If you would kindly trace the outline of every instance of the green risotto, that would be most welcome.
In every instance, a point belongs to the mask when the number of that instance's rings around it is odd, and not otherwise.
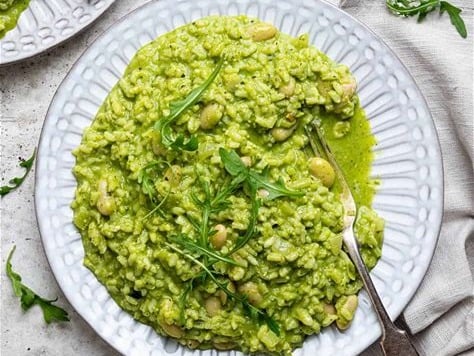
[[[316,119],[345,171],[359,207],[356,230],[366,264],[373,268],[381,254],[384,222],[370,208],[375,186],[369,177],[374,139],[356,93],[356,83],[346,66],[334,63],[324,54],[308,44],[308,36],[304,34],[296,38],[281,33],[273,26],[245,16],[225,17],[212,16],[190,23],[156,39],[139,50],[127,68],[123,77],[108,95],[91,126],[85,130],[81,145],[74,152],[77,162],[73,170],[79,184],[73,204],[74,222],[81,234],[85,251],[84,263],[107,289],[114,300],[137,320],[191,348],[236,349],[251,353],[290,354],[305,338],[332,324],[343,330],[349,326],[358,304],[357,293],[363,285],[342,246],[343,211],[333,168],[324,160],[313,156],[304,126]]]
[[[18,19],[23,11],[28,7],[30,0],[0,0],[0,39],[4,37],[6,33],[15,27],[17,23]]]

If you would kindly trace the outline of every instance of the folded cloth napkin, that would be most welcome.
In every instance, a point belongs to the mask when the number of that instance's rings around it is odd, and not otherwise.
[[[462,15],[468,31],[468,36],[465,40],[459,36],[446,14],[439,16],[437,12],[428,15],[422,23],[417,23],[416,18],[400,18],[393,15],[386,9],[384,0],[370,2],[366,1],[348,0],[343,9],[367,25],[395,51],[414,77],[428,103],[439,135],[443,157],[445,189],[445,203],[443,223],[439,240],[432,262],[420,287],[403,313],[404,320],[413,336],[415,345],[421,355],[438,356],[465,354],[474,355],[474,304],[473,267],[474,263],[473,176],[473,51],[474,37],[472,0],[448,0],[463,10]],[[379,348],[375,345],[362,354],[365,356],[381,354]]]

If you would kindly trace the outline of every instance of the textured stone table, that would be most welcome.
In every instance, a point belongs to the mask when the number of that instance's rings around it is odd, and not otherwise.
[[[34,170],[21,188],[1,200],[1,354],[5,356],[38,355],[58,356],[81,355],[118,355],[115,351],[99,338],[66,301],[54,279],[42,248],[34,211]],[[87,46],[111,24],[134,8],[147,1],[142,0],[118,1],[96,22],[82,33],[63,45],[43,55],[12,66],[0,69],[1,111],[0,127],[1,133],[1,160],[0,169],[1,185],[5,184],[16,173],[21,174],[18,164],[19,157],[28,158],[38,142],[43,121],[49,104],[57,88],[69,69]],[[416,62],[410,62],[410,49],[394,37],[384,36],[386,28],[400,22],[400,26],[413,26],[414,33],[419,30],[412,40],[420,43],[423,39],[423,31],[435,31],[430,36],[440,36],[440,43],[448,39],[442,34],[454,31],[445,15],[439,22],[434,14],[424,25],[416,25],[415,21],[402,20],[386,14],[384,18],[390,23],[382,21],[372,14],[386,11],[382,1],[369,3],[365,6],[350,7],[346,10],[365,23],[383,38],[395,51],[412,72],[416,67]],[[4,266],[7,255],[13,245],[18,246],[13,261],[14,267],[23,277],[25,283],[44,297],[53,298],[59,296],[58,304],[68,310],[72,322],[66,323],[46,325],[43,320],[40,309],[36,306],[26,313],[22,312],[18,299],[14,297],[8,280],[4,273]],[[429,88],[430,83],[423,77],[419,78],[415,76],[423,92]],[[472,18],[472,7],[466,15]]]

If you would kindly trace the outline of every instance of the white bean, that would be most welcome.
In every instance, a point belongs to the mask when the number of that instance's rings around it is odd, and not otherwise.
[[[216,315],[221,311],[222,307],[221,302],[219,298],[214,296],[210,296],[212,297],[208,297],[205,301],[205,308],[208,314],[212,317]]]
[[[161,326],[166,334],[174,338],[176,338],[178,339],[184,336],[184,332],[179,326],[172,324],[163,323]]]
[[[99,197],[96,205],[98,210],[101,214],[105,216],[109,216],[114,212],[115,208],[115,202],[113,197],[109,196],[108,192],[107,191],[107,182],[104,180],[100,180],[98,186]]]
[[[222,109],[220,105],[215,103],[211,103],[204,107],[201,113],[200,118],[200,124],[201,128],[206,130],[211,129],[216,126],[220,119],[222,118],[223,114]]]
[[[225,245],[227,238],[227,231],[225,226],[221,224],[217,224],[214,228],[215,231],[216,229],[216,233],[210,237],[210,241],[214,248],[218,250],[219,250]]]
[[[343,94],[344,95],[347,97],[352,97],[354,94],[356,90],[357,85],[355,81],[356,80],[353,80],[349,83],[342,84],[342,88]]]
[[[296,125],[290,128],[273,128],[271,131],[271,133],[275,141],[279,142],[284,141],[290,137],[294,131],[296,127]]]
[[[279,91],[287,97],[290,97],[294,93],[296,85],[295,79],[292,77],[290,77],[290,79],[288,83],[279,88]]]
[[[329,315],[336,315],[336,313],[337,313],[335,308],[334,305],[330,304],[324,304],[323,308],[325,313]]]
[[[255,283],[251,282],[247,282],[238,287],[239,292],[247,296],[249,301],[251,304],[256,305],[260,304],[263,299],[263,298],[261,294],[258,289],[258,287]]]
[[[164,174],[164,178],[169,182],[171,186],[176,186],[180,183],[182,175],[182,170],[180,166],[176,165],[173,165],[167,169]]]
[[[186,340],[186,346],[192,349],[196,349],[200,344],[200,342],[196,340]]]
[[[269,191],[268,191],[265,189],[259,189],[257,193],[257,195],[261,198],[266,198],[270,195]]]
[[[221,290],[217,292],[217,294],[219,297],[222,305],[224,305],[227,303],[228,297],[226,293],[222,290]],[[227,285],[227,289],[233,293],[237,292],[236,291],[235,285],[231,282],[229,281]]]
[[[338,318],[336,321],[336,325],[340,330],[344,330],[348,328],[351,322],[358,305],[358,297],[355,295],[349,295],[340,310],[341,310],[345,313],[343,314],[348,314],[351,316],[350,319],[342,318]],[[338,312],[341,313],[341,311]]]
[[[213,342],[213,346],[218,350],[229,350],[235,347],[236,345],[235,343],[231,342]]]
[[[335,172],[333,168],[329,163],[329,162],[322,158],[318,157],[311,157],[308,162],[309,171],[313,176],[317,178],[321,181],[323,185],[329,188],[333,185],[336,177]]]
[[[252,39],[253,40],[258,42],[259,41],[264,41],[273,38],[277,32],[277,28],[272,25],[268,23],[258,23],[251,26],[247,29],[247,32]]]
[[[250,156],[243,156],[240,158],[242,162],[246,167],[250,167],[252,164],[252,160]]]

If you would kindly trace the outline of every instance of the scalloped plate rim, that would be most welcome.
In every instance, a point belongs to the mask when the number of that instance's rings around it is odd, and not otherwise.
[[[401,310],[393,314],[398,317],[416,292],[421,283],[432,260],[439,236],[442,224],[444,205],[444,170],[438,133],[425,98],[419,88],[415,80],[406,67],[393,50],[372,30],[366,25],[357,19],[325,0],[310,0],[315,3],[321,3],[325,6],[328,6],[357,24],[379,41],[382,45],[398,62],[403,68],[410,80],[412,80],[427,109],[433,127],[435,144],[434,147],[436,155],[439,156],[438,167],[440,184],[439,213],[437,217],[437,225],[434,239],[431,241],[430,252],[427,258],[428,262],[423,267],[423,271],[420,278],[417,279],[416,283],[418,287],[412,290],[409,294],[407,301]],[[79,56],[59,86],[52,99],[46,115],[46,119],[50,116],[53,106],[64,83],[69,79],[70,75],[81,63],[81,61],[90,50],[96,44],[102,39],[116,26],[128,20],[129,17],[149,7],[153,7],[158,2],[167,2],[167,0],[152,0],[134,9],[119,19],[111,25],[89,45],[87,49]],[[101,333],[96,325],[90,322],[76,306],[71,302],[72,298],[68,294],[61,286],[57,272],[53,269],[51,261],[53,258],[52,251],[47,248],[42,230],[43,229],[39,211],[39,207],[38,194],[35,194],[35,212],[40,232],[43,247],[54,276],[69,303],[74,307],[80,317],[105,341],[117,351],[121,352],[120,348]],[[38,154],[35,166],[35,193],[37,193],[37,182],[41,179],[39,169],[41,159],[41,155]],[[45,123],[41,130],[38,153],[40,152],[44,139]],[[359,351],[363,351],[381,335],[380,330],[376,336],[371,339],[371,343],[363,346]],[[360,293],[366,293],[363,289]],[[121,313],[127,313],[122,310]]]
[[[10,66],[26,60],[33,59],[56,48],[61,45],[69,41],[69,40],[82,33],[89,28],[114,4],[116,0],[106,0],[110,2],[95,13],[95,17],[88,22],[84,25],[78,28],[67,36],[57,41],[38,50],[32,52],[23,56],[18,56],[13,58],[3,62],[0,55],[0,68]],[[7,40],[8,33],[15,29],[11,29],[0,41],[0,47],[3,40]],[[22,15],[24,15],[24,11],[18,20],[20,23]],[[102,36],[101,33],[98,38]],[[69,73],[72,68],[67,72]],[[96,41],[94,39],[93,43]]]

